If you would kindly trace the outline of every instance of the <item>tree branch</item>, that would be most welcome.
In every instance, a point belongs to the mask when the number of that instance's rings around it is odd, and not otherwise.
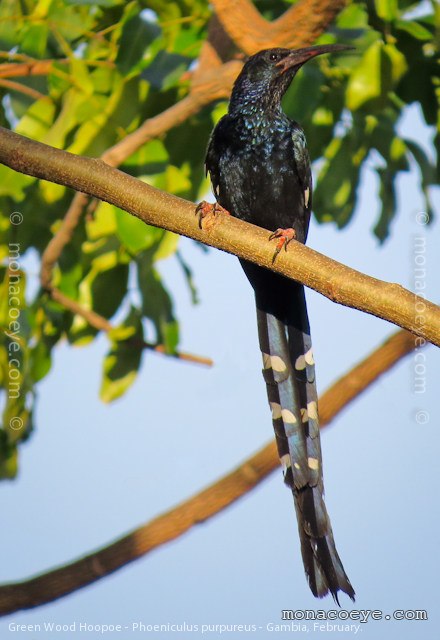
[[[120,207],[148,224],[178,233],[251,261],[296,280],[317,291],[335,302],[351,307],[387,320],[420,336],[440,347],[440,307],[415,295],[398,284],[388,283],[365,275],[312,250],[296,241],[291,241],[288,252],[282,252],[273,264],[274,248],[268,240],[267,231],[232,217],[218,214],[215,224],[206,230],[199,228],[192,203],[154,188],[98,160],[77,156],[24,137],[0,127],[0,162],[20,172],[73,188]]]
[[[52,59],[46,60],[29,59],[28,61],[16,63],[6,63],[0,64],[0,78],[19,77],[46,75],[52,70],[55,62],[68,64],[68,59],[60,59],[56,60]]]
[[[8,584],[0,587],[0,615],[7,615],[19,610],[39,606],[53,601],[102,578],[160,546],[181,536],[195,525],[206,521],[249,492],[279,466],[275,443],[271,442],[235,469],[199,493],[172,509],[126,535],[111,544],[67,565],[55,569],[23,582]],[[379,377],[415,348],[415,337],[405,331],[398,331],[382,345],[333,385],[320,399],[321,427],[325,426],[350,402],[370,386]]]
[[[301,0],[291,7],[285,13],[272,23],[264,19],[250,0],[211,0],[217,15],[225,30],[238,48],[247,54],[251,55],[262,49],[277,47],[293,48],[312,44],[327,28],[332,23],[336,16],[346,5],[349,0]]]
[[[13,81],[5,79],[0,77],[0,86],[8,90],[9,91],[21,93],[30,97],[35,100],[45,100],[50,103],[52,102],[51,98],[32,88],[18,82]]]

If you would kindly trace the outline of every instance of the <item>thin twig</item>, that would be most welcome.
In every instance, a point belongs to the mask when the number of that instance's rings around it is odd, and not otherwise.
[[[64,59],[55,60],[51,59],[47,60],[33,60],[33,59],[26,62],[14,63],[6,63],[0,64],[0,78],[21,77],[43,75],[47,75],[51,70],[55,62],[67,64],[68,60]]]
[[[51,98],[35,89],[27,86],[18,82],[13,81],[5,79],[0,77],[0,86],[10,91],[18,92],[28,96],[35,100],[39,100],[41,99],[49,101],[47,102],[52,102]]]

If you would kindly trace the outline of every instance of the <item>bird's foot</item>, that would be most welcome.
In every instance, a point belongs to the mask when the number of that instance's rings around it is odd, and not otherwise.
[[[287,252],[287,247],[291,240],[296,239],[296,233],[293,228],[289,228],[285,229],[279,228],[269,236],[269,241],[274,239],[278,239],[278,240],[272,262],[275,262],[276,257],[280,252],[283,247]]]
[[[230,216],[230,213],[220,205],[216,202],[214,203],[210,203],[206,201],[202,201],[196,208],[195,213],[198,217],[199,221],[199,227],[201,230],[203,226],[204,227],[209,230],[215,223],[216,217],[218,213],[222,213]]]

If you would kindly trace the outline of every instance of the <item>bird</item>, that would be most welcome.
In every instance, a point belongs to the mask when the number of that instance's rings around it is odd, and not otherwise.
[[[340,44],[325,44],[296,49],[275,48],[263,50],[248,58],[234,84],[227,113],[219,121],[211,133],[205,159],[206,171],[209,175],[216,200],[215,205],[204,201],[196,209],[202,227],[203,219],[222,211],[270,231],[269,240],[276,240],[274,259],[291,241],[306,242],[312,207],[312,182],[310,162],[305,135],[300,125],[285,114],[281,105],[281,100],[300,68],[308,61],[321,54],[337,52],[353,48]],[[255,293],[259,342],[263,360],[263,375],[266,385],[278,452],[286,484],[292,491],[297,518],[301,550],[306,577],[313,595],[320,598],[330,593],[339,605],[338,592],[346,593],[354,602],[355,592],[346,574],[336,549],[330,521],[325,504],[315,370],[304,285],[242,258],[241,265]]]

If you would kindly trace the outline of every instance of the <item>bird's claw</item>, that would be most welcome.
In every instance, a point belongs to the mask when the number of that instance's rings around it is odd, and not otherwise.
[[[279,228],[269,236],[269,241],[274,239],[278,239],[278,240],[272,262],[274,262],[277,256],[280,252],[283,247],[287,252],[287,247],[291,240],[296,239],[296,233],[293,228],[289,228],[285,229]]]
[[[218,213],[223,213],[230,216],[229,212],[216,202],[214,203],[210,203],[206,201],[201,201],[196,208],[195,213],[198,217],[199,223],[199,227],[201,230],[203,226],[208,229],[212,227],[215,222],[215,219]]]

